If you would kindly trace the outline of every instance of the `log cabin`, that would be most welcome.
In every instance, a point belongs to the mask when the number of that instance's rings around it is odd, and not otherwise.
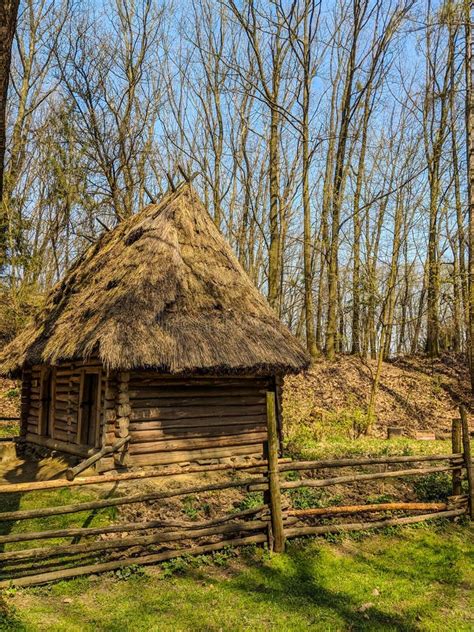
[[[276,391],[277,415],[280,419],[279,389],[283,375],[306,369],[309,359],[299,342],[281,322],[249,278],[190,184],[185,183],[107,232],[82,255],[47,296],[44,307],[29,326],[5,348],[0,359],[2,373],[22,378],[21,413],[21,435],[25,443],[85,458],[108,448],[95,466],[100,471],[129,467],[211,461],[239,457],[260,457],[264,453],[266,438],[266,391]],[[123,437],[130,437],[124,447],[116,453],[110,450]]]

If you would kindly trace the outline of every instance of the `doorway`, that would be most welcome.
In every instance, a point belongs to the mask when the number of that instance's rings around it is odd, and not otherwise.
[[[99,411],[99,395],[100,391],[99,386],[99,373],[83,373],[83,379],[81,393],[80,409],[79,444],[92,447],[96,447],[97,441],[98,421]]]
[[[41,377],[41,402],[40,435],[51,438],[53,436],[54,414],[54,377],[53,370],[48,368],[44,368]]]

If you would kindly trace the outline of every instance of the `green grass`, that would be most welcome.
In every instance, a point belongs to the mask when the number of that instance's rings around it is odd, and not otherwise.
[[[97,511],[89,511],[11,522],[0,522],[0,535],[65,528],[100,526],[113,522],[117,514],[117,510],[114,506]],[[6,495],[1,498],[2,507],[0,511],[10,511],[45,508],[61,505],[75,504],[94,500],[103,495],[90,490],[85,490],[74,488],[57,490]],[[12,550],[42,546],[50,546],[68,543],[71,539],[55,538],[46,540],[15,543],[0,545],[0,550]]]
[[[307,538],[289,543],[287,554],[270,556],[262,547],[232,552],[224,551],[211,556],[173,560],[156,567],[134,567],[95,577],[79,578],[33,589],[9,589],[0,594],[0,631],[138,631],[142,630],[171,631],[321,630],[328,631],[358,630],[455,631],[474,630],[474,525],[436,524],[390,529],[377,533],[356,533],[351,536],[334,535],[312,540]],[[451,450],[448,441],[427,442],[404,439],[389,441],[364,437],[354,440],[340,438],[321,442],[293,435],[290,444],[294,458],[314,459],[369,455],[400,455],[447,453]],[[117,509],[111,508],[96,512],[89,512],[11,523],[0,523],[0,533],[102,525],[116,520]],[[65,489],[2,497],[2,511],[43,507],[89,501],[103,494],[94,490]],[[298,488],[284,493],[299,508],[341,503],[344,497],[319,490]],[[417,495],[424,499],[437,498],[450,492],[450,477],[442,473],[413,482]],[[196,495],[182,498],[182,513],[189,519],[195,520],[207,515],[207,508]],[[244,496],[236,511],[261,505],[262,493],[252,492]],[[6,545],[5,550],[67,542],[56,540]],[[371,497],[375,503],[388,499],[384,493],[374,489]],[[290,480],[296,480],[302,474],[293,472],[285,475]]]
[[[452,451],[450,441],[437,440],[433,441],[423,441],[406,438],[389,440],[371,437],[361,437],[357,439],[333,438],[319,441],[309,436],[305,433],[294,432],[287,438],[286,449],[289,455],[296,459],[311,460],[366,456],[404,456],[438,454],[448,454]]]
[[[469,631],[474,628],[474,527],[444,524],[402,529],[356,539],[345,538],[334,543],[319,539],[289,543],[287,554],[269,557],[261,549],[241,554],[237,557],[221,553],[210,566],[208,557],[195,561],[179,560],[164,566],[160,575],[155,568],[134,569],[132,573],[77,579],[41,588],[5,591],[0,601],[0,629],[16,631],[80,632],[95,631],[230,631],[279,630],[286,631],[315,630],[334,631],[350,630],[373,631],[384,630]]]
[[[19,424],[13,421],[11,422],[4,422],[0,423],[0,438],[8,438],[18,436],[19,432]]]

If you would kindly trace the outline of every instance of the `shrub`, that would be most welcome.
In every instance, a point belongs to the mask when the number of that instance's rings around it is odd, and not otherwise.
[[[235,508],[239,511],[244,511],[248,509],[252,509],[260,507],[263,503],[263,492],[249,492],[238,504]]]
[[[417,479],[413,485],[415,491],[419,499],[426,502],[433,501],[446,500],[452,493],[452,484],[451,477],[446,473],[434,473]]]
[[[370,419],[366,411],[359,407],[343,409],[333,412],[324,411],[315,407],[308,416],[298,422],[288,423],[288,443],[290,451],[299,452],[303,447],[328,439],[356,439],[366,434],[370,427]]]
[[[196,500],[197,500],[195,496],[187,496],[182,499],[183,510],[182,508],[183,512],[190,520],[196,520],[198,517],[198,510],[196,507]]]
[[[313,488],[309,488],[301,487],[303,488],[290,489],[288,492],[288,496],[290,497],[293,508],[298,509],[306,509],[318,507],[322,507],[325,496],[324,492]]]

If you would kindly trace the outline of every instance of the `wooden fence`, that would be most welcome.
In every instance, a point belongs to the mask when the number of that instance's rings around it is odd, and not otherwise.
[[[267,543],[270,549],[277,552],[284,551],[286,538],[370,529],[466,515],[473,519],[474,485],[467,418],[463,409],[460,420],[453,420],[452,453],[440,455],[402,456],[301,461],[278,459],[278,444],[273,395],[268,393],[268,461],[245,464],[220,464],[119,473],[89,477],[0,485],[0,554],[0,589],[10,585],[28,586],[76,576],[115,570],[126,566],[151,564],[190,554],[204,554],[228,547]],[[152,503],[225,490],[263,491],[263,502],[257,506],[204,521],[145,519],[94,526],[71,527],[12,531],[12,526],[18,522],[88,512],[93,514],[112,507],[148,506]],[[285,501],[287,491],[299,488],[323,488],[369,481],[418,477],[438,473],[450,473],[453,493],[446,502],[391,502],[294,509]],[[80,488],[101,489],[101,485],[112,485],[112,491],[122,482],[155,480],[163,478],[171,487],[114,495],[109,494],[93,500],[30,509],[6,508],[9,499],[18,498],[28,492]],[[210,478],[217,473],[221,478],[181,487],[177,475],[205,474]],[[339,468],[351,468],[350,474],[313,477],[315,473]],[[359,472],[357,468],[381,465],[384,471]],[[297,480],[288,480],[287,472],[302,473]],[[348,516],[357,516],[357,521],[336,522]],[[408,515],[389,515],[385,512],[403,512]],[[373,520],[366,519],[372,514],[383,514]],[[462,491],[467,479],[467,494]],[[39,545],[48,539],[51,545]]]

